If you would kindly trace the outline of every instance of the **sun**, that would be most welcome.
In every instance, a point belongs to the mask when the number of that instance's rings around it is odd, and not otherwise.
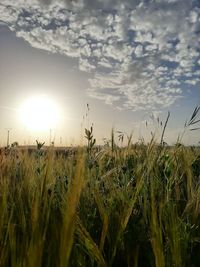
[[[59,109],[55,102],[47,96],[45,95],[36,95],[38,96],[33,96],[25,100],[20,109],[20,117],[22,122],[26,128],[32,131],[44,131],[48,130],[52,128],[55,128],[58,123],[59,119]]]

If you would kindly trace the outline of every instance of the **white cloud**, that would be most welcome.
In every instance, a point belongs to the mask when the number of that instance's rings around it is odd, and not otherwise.
[[[90,72],[96,68],[95,65],[91,64],[87,58],[84,59],[80,57],[79,62],[79,66],[80,70],[88,72]]]
[[[141,57],[143,54],[143,46],[142,45],[138,45],[135,49],[135,53],[137,57]]]
[[[133,110],[144,109],[157,109],[171,105],[182,96],[181,84],[196,85],[199,81],[196,76],[198,71],[193,69],[196,63],[200,61],[199,49],[200,41],[198,33],[200,26],[200,9],[194,6],[190,0],[166,0],[146,1],[132,0],[119,1],[109,0],[105,1],[101,0],[52,1],[22,0],[17,1],[11,0],[0,0],[1,22],[9,26],[11,30],[15,31],[17,36],[23,38],[35,48],[47,50],[53,53],[58,53],[78,59],[80,70],[90,73],[92,77],[89,81],[90,85],[87,92],[90,96],[104,101],[108,104],[114,104],[121,108],[128,108]]]
[[[185,83],[191,85],[196,85],[199,81],[200,83],[200,79],[195,79],[191,80],[185,80]]]
[[[196,23],[198,19],[199,15],[197,11],[191,11],[189,15],[189,21],[192,23]]]

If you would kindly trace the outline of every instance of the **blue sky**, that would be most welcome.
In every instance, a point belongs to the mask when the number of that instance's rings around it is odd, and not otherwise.
[[[71,136],[75,136],[73,131],[78,131],[86,103],[90,103],[92,108],[91,119],[96,125],[96,129],[99,140],[108,134],[113,125],[120,130],[131,131],[131,127],[136,129],[136,136],[146,135],[143,125],[146,120],[150,120],[149,125],[156,127],[149,117],[152,114],[165,118],[168,110],[172,112],[173,117],[170,121],[168,135],[169,142],[175,141],[174,137],[180,132],[185,120],[189,118],[194,107],[200,103],[200,6],[199,1],[177,0],[123,1],[113,0],[101,1],[82,0],[72,1],[51,1],[21,0],[16,1],[0,0],[0,10],[1,14],[0,27],[0,53],[1,57],[0,70],[1,83],[0,87],[1,101],[1,106],[13,107],[18,105],[22,97],[34,90],[41,90],[53,95],[64,109],[67,105],[69,115],[65,125],[74,124],[69,131]],[[198,143],[198,133],[188,134],[186,143]],[[2,119],[13,115],[4,109],[5,116],[1,118],[3,125],[8,128],[9,120]],[[64,125],[60,128],[61,136]]]

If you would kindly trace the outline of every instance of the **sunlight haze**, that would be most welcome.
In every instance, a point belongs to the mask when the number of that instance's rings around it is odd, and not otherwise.
[[[156,122],[158,118],[164,123],[169,110],[171,114],[166,132],[166,142],[170,144],[176,142],[178,134],[183,130],[185,121],[189,120],[195,107],[200,104],[200,34],[200,6],[199,1],[177,0],[132,1],[128,0],[122,1],[88,1],[52,1],[22,0],[16,1],[0,0],[0,82],[0,98],[1,146],[6,144],[6,128],[12,128],[11,137],[12,142],[18,140],[21,144],[30,142],[34,143],[36,138],[48,140],[50,127],[55,130],[55,140],[58,145],[80,143],[83,130],[88,126],[88,120],[85,116],[87,112],[87,103],[90,107],[89,116],[89,124],[94,125],[95,135],[99,143],[103,144],[103,138],[110,138],[111,128],[114,127],[116,131],[133,132],[135,141],[141,138],[148,140],[151,136],[150,131],[155,130],[158,134],[163,130]],[[187,144],[199,144],[199,132],[187,130],[183,140]],[[29,103],[29,98],[44,95],[54,103],[54,107],[43,101],[41,106],[33,103]],[[19,108],[23,114],[19,115]]]

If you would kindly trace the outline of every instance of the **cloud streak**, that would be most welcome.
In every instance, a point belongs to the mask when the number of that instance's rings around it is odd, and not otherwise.
[[[156,110],[170,106],[184,95],[183,89],[184,85],[192,87],[199,84],[200,60],[199,48],[200,44],[200,9],[197,1],[180,0],[126,1],[102,0],[94,1],[90,0],[62,1],[58,2],[45,0],[41,1],[32,0],[28,1],[23,0],[15,1],[1,0],[0,11],[2,15],[1,21],[14,31],[18,37],[22,37],[34,47],[61,54],[78,59],[79,69],[86,72],[90,73],[91,77],[89,80],[90,86],[86,91],[89,96],[103,101],[108,104],[112,104],[121,109],[142,110],[146,109]]]

